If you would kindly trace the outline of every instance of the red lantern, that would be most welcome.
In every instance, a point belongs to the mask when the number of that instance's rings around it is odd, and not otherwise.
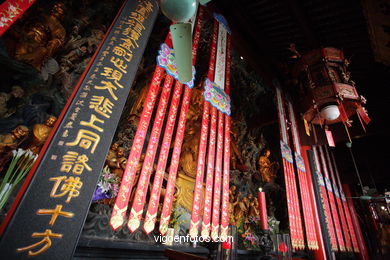
[[[342,122],[350,126],[350,117],[357,113],[360,120],[368,124],[370,120],[365,109],[361,106],[367,101],[363,97],[358,95],[355,87],[355,83],[350,79],[350,74],[348,70],[348,61],[341,50],[329,47],[320,49],[313,50],[302,56],[300,58],[293,70],[293,77],[297,79],[302,95],[303,117],[307,122],[315,124],[326,125]]]

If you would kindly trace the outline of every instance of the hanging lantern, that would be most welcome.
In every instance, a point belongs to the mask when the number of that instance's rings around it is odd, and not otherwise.
[[[363,96],[359,96],[355,88],[355,84],[350,78],[350,74],[348,70],[348,61],[344,56],[343,50],[329,47],[320,49],[313,50],[302,56],[293,69],[293,77],[298,80],[302,93],[303,119],[312,124],[328,125],[341,122],[350,127],[350,122],[349,118],[355,114],[357,114],[362,124],[368,124],[370,120],[365,109],[362,106],[366,101]]]

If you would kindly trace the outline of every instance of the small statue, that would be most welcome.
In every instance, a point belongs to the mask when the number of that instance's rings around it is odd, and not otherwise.
[[[38,22],[34,24],[22,35],[18,35],[19,38],[15,48],[15,59],[25,62],[33,66],[36,70],[41,71],[43,66],[56,52],[64,43],[66,34],[65,28],[62,26],[61,21],[65,11],[65,7],[63,3],[56,3],[52,8],[50,16],[45,16],[45,22],[43,23]]]
[[[15,104],[19,98],[20,100],[24,95],[24,90],[19,86],[13,86],[11,91],[10,93],[0,92],[0,118],[7,118],[16,112],[17,104]]]
[[[116,156],[113,156],[107,163],[112,173],[114,173],[121,179],[123,175],[127,160],[124,155],[124,149],[122,148],[117,148]]]
[[[233,125],[230,132],[232,137],[230,142],[231,158],[232,165],[232,169],[237,169],[237,161],[241,164],[243,163],[242,156],[241,152],[237,143],[238,137],[237,130]]]
[[[29,133],[29,129],[25,126],[21,125],[17,127],[10,133],[4,135],[0,135],[0,172],[2,171],[5,165],[12,156],[12,150],[15,150],[25,139],[28,135]]]
[[[34,154],[38,154],[43,146],[49,135],[57,119],[55,116],[49,116],[49,118],[43,123],[45,124],[35,124],[33,127],[33,138],[30,144],[30,145],[26,148],[31,150]]]
[[[235,225],[236,223],[234,211],[235,211],[235,208],[239,202],[239,198],[235,196],[235,188],[234,190],[234,194],[231,196],[229,196],[229,210],[228,208],[229,214],[229,223]],[[235,187],[234,185],[231,187]],[[230,192],[229,193],[230,195]]]
[[[235,200],[236,190],[236,186],[234,185],[232,185],[229,190],[229,201],[233,201]]]
[[[112,158],[116,157],[118,148],[119,148],[119,143],[116,142],[112,144],[106,158],[106,162],[107,166],[109,162]]]
[[[253,198],[250,202],[249,216],[253,218],[258,218],[260,213],[259,212],[259,206],[257,198]]]
[[[261,177],[262,181],[268,183],[273,183],[274,180],[276,176],[277,170],[279,167],[277,162],[273,162],[271,163],[269,158],[270,154],[270,150],[268,149],[266,149],[264,153],[264,155],[260,156],[258,164],[259,164],[259,170]]]

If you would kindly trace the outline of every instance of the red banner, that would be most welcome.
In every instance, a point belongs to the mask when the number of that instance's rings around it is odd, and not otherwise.
[[[168,156],[175,124],[179,105],[182,91],[182,84],[178,81],[176,81],[174,91],[171,102],[163,139],[162,144],[155,175],[152,189],[147,211],[145,218],[144,225],[144,229],[147,234],[154,230],[158,209],[164,175],[167,163]],[[193,46],[193,64],[195,64],[196,56],[196,52],[200,36],[200,31],[203,14],[203,8],[200,8],[198,14],[198,19],[196,23],[195,28]]]
[[[200,212],[201,208],[204,173],[208,135],[208,130],[210,110],[210,104],[204,100],[202,120],[200,141],[198,151],[197,170],[192,211],[190,224],[189,229],[189,235],[194,238],[198,235],[198,231],[200,220]],[[217,44],[218,26],[217,21],[214,21],[214,27],[212,39],[210,58],[208,76],[211,80],[214,76]]]
[[[324,212],[326,220],[328,232],[330,237],[331,246],[333,251],[337,251],[338,247],[337,240],[334,227],[332,216],[329,204],[327,193],[327,187],[323,176],[321,173],[321,168],[319,154],[316,146],[313,146],[314,157],[317,171],[316,173],[321,193],[321,202],[325,212]]]
[[[229,190],[230,168],[230,116],[224,114],[225,118],[225,124],[224,145],[224,149],[223,172],[222,195],[222,201],[221,224],[221,236],[220,234],[222,240],[226,239],[228,234],[229,216]],[[229,33],[227,36],[226,62],[225,90],[226,94],[230,95],[230,68],[231,62],[230,58],[231,48],[231,43]]]
[[[19,17],[36,1],[34,0],[8,0],[3,2],[0,6],[0,35],[1,37]]]
[[[152,189],[147,211],[143,227],[147,235],[154,230],[155,224],[157,217],[158,206],[161,193],[162,185],[167,162],[170,147],[177,114],[181,96],[182,90],[182,84],[178,81],[176,81],[173,94],[171,103],[164,135],[155,175]]]
[[[214,191],[213,202],[212,221],[211,236],[213,241],[217,241],[219,234],[219,226],[220,214],[221,206],[220,208],[221,200],[221,195],[222,167],[222,163],[224,148],[223,150],[224,128],[224,114],[220,111],[218,111],[218,126],[217,139],[216,162],[215,168]]]
[[[202,227],[201,236],[204,238],[208,238],[210,233],[211,215],[213,188],[214,168],[215,152],[216,140],[217,114],[218,110],[214,107],[211,107],[211,113],[210,132],[208,150],[207,170],[206,177],[206,186],[204,204],[204,208],[202,220]]]
[[[325,183],[327,188],[330,206],[331,210],[336,233],[337,237],[337,239],[340,251],[344,251],[346,250],[344,241],[341,228],[340,222],[337,210],[336,202],[330,177],[328,170],[329,166],[324,154],[323,147],[319,146],[320,160],[321,158],[322,164],[322,168],[324,173]]]
[[[160,220],[159,230],[162,235],[165,234],[168,228],[172,206],[175,187],[176,179],[180,158],[181,151],[184,135],[188,109],[189,107],[191,96],[191,88],[185,87],[184,93],[181,106],[179,119],[176,132],[172,157],[170,163],[168,179],[164,200]],[[201,5],[198,12],[198,18],[196,22],[195,29],[193,37],[192,52],[192,63],[195,64],[196,60],[196,55],[200,37],[200,33],[202,20],[204,11]],[[154,207],[159,207],[156,203]]]
[[[164,69],[158,66],[156,66],[151,85],[145,101],[136,133],[124,172],[121,184],[111,216],[110,223],[111,228],[115,230],[122,226],[124,222],[129,202],[129,200],[134,183],[138,166],[151,117],[158,94],[159,89],[162,78],[165,73]]]
[[[303,214],[306,231],[307,240],[308,244],[308,248],[313,250],[318,248],[318,243],[312,211],[310,195],[308,186],[304,159],[302,158],[301,153],[301,147],[299,135],[296,122],[295,115],[292,103],[289,100],[288,107],[289,117],[291,124],[292,133],[294,148],[296,167],[297,165],[297,172],[299,181],[300,191],[301,197],[304,204],[303,209]]]
[[[296,249],[304,249],[304,238],[302,226],[301,221],[300,209],[295,177],[293,161],[292,154],[291,150],[288,144],[289,142],[286,121],[287,120],[284,105],[284,99],[283,94],[280,88],[275,81],[277,107],[279,119],[280,132],[281,144],[281,150],[283,163],[286,191],[290,229],[292,247]]]
[[[348,231],[348,227],[343,208],[341,196],[340,189],[338,186],[335,176],[336,165],[335,165],[333,160],[331,160],[330,155],[329,149],[325,145],[325,151],[326,155],[329,165],[331,179],[333,190],[336,200],[339,215],[342,227],[342,232],[344,236],[345,242],[345,244],[347,251],[352,251],[351,239],[350,235]]]
[[[353,202],[351,198],[352,197],[348,185],[344,184],[343,189],[347,197],[347,203],[349,211],[349,215],[354,228],[353,228],[356,235],[356,239],[358,244],[359,252],[360,250],[360,255],[363,260],[370,259],[368,253],[364,240],[362,232],[360,228],[359,222],[357,216],[357,215]]]
[[[335,171],[336,181],[338,185],[340,193],[340,198],[341,196],[343,210],[344,212],[347,225],[346,227],[347,227],[346,233],[349,233],[352,243],[352,247],[353,251],[358,252],[359,252],[359,248],[355,232],[350,214],[346,199],[343,190],[340,179],[338,170],[335,159],[333,153],[331,153],[332,160]]]
[[[149,141],[141,172],[132,205],[127,226],[132,233],[140,226],[144,206],[149,185],[151,173],[152,173],[156,152],[159,142],[162,127],[164,120],[172,86],[174,79],[173,77],[167,74],[165,78],[164,86],[163,86],[156,114],[154,120],[153,127],[151,132]]]

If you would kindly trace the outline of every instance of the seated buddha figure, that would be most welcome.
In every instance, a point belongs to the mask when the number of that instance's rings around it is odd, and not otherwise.
[[[64,43],[66,34],[65,28],[62,26],[61,21],[64,14],[65,6],[61,3],[55,3],[49,16],[46,16],[44,21],[40,22],[36,22],[27,28],[24,33],[18,36],[19,38],[16,43],[14,56],[16,60],[22,61],[31,65],[37,70],[40,71],[45,63],[49,60]]]
[[[38,154],[48,137],[57,119],[55,116],[49,116],[49,118],[43,123],[45,124],[36,124],[33,126],[33,130],[32,132],[33,136],[29,146],[26,148],[31,150],[34,154]]]

